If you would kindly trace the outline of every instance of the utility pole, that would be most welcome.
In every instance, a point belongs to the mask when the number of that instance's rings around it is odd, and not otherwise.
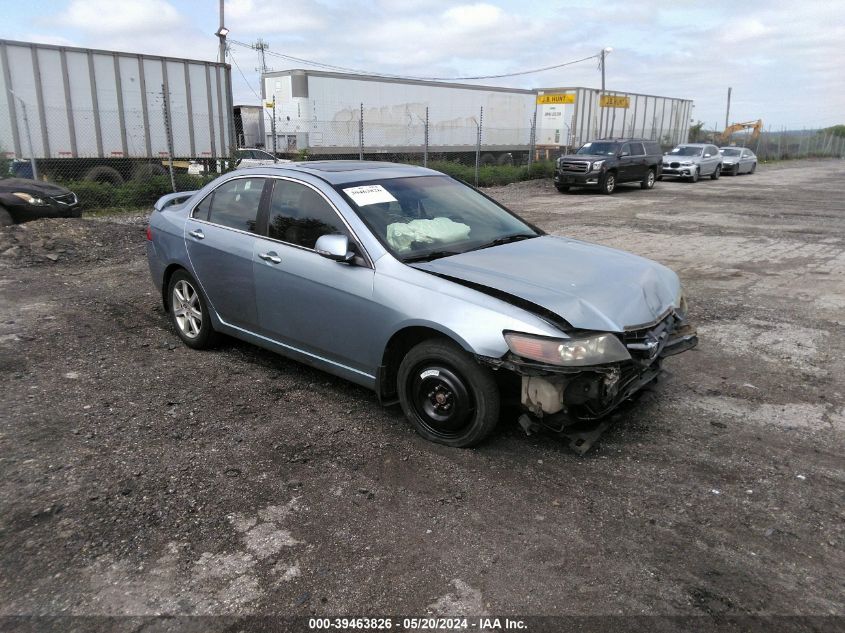
[[[730,126],[729,119],[731,96],[732,88],[729,86],[727,94],[727,106],[725,124],[726,129]]]
[[[226,37],[230,31],[224,26],[224,0],[219,0],[219,28],[215,34],[219,39],[219,52],[218,54],[220,63],[225,63],[226,51]]]
[[[267,73],[270,69],[266,65],[265,51],[269,49],[269,43],[259,37],[254,44],[250,45],[252,49],[258,51],[260,62],[260,67],[256,69],[263,74]]]
[[[606,56],[614,50],[610,47],[606,47],[601,50],[600,55],[601,79],[601,90],[603,94],[605,90],[605,74]]]

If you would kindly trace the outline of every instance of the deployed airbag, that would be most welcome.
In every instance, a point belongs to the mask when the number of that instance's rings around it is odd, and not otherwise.
[[[459,242],[468,238],[471,229],[468,225],[456,222],[448,218],[440,217],[432,219],[418,219],[405,223],[391,223],[387,227],[386,237],[390,247],[400,253],[410,251],[413,244],[422,245],[435,243],[436,241],[451,242]]]

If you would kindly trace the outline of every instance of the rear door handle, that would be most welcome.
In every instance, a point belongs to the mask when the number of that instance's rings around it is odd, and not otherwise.
[[[204,239],[204,234],[202,230],[201,229],[197,229],[195,230],[189,231],[189,235],[195,238],[200,240]]]
[[[282,262],[281,258],[275,252],[271,251],[266,253],[260,253],[258,256],[263,260],[270,262],[274,264],[278,264]]]

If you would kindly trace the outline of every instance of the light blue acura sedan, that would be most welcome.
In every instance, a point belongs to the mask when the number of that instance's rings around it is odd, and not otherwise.
[[[243,169],[223,175],[200,190],[161,197],[149,221],[147,251],[151,273],[177,333],[189,348],[208,348],[221,333],[242,339],[373,389],[383,404],[399,403],[416,430],[429,440],[456,447],[474,446],[488,436],[499,420],[500,402],[513,398],[524,409],[519,421],[527,431],[550,429],[564,434],[585,421],[599,420],[660,375],[663,358],[695,347],[698,338],[686,319],[686,305],[678,275],[658,263],[624,252],[542,232],[476,189],[431,169],[382,162],[314,161]]]

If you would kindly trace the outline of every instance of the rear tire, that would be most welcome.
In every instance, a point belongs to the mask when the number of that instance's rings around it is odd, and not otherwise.
[[[615,172],[606,172],[600,180],[600,188],[602,192],[607,195],[611,195],[615,191],[616,185],[616,176]]]
[[[0,227],[9,226],[14,224],[14,220],[9,212],[5,208],[0,207]]]
[[[217,334],[213,329],[208,308],[208,303],[197,282],[184,270],[177,270],[172,276],[169,282],[167,292],[170,320],[177,334],[186,345],[194,349],[206,349],[213,346],[217,339]]]
[[[722,167],[721,164],[717,165],[716,169],[714,171],[710,176],[711,180],[717,180],[720,178],[721,174]]]
[[[123,185],[124,179],[118,171],[110,167],[104,165],[100,165],[91,168],[85,173],[84,180],[111,184],[115,186]]]
[[[480,365],[466,352],[450,340],[432,339],[418,344],[409,351],[399,366],[397,388],[403,412],[419,434],[429,441],[457,448],[474,446],[483,441],[494,429],[498,421],[500,404],[499,390],[490,370]]]
[[[645,179],[640,183],[641,189],[647,190],[651,189],[655,186],[656,176],[654,169],[649,169]]]

